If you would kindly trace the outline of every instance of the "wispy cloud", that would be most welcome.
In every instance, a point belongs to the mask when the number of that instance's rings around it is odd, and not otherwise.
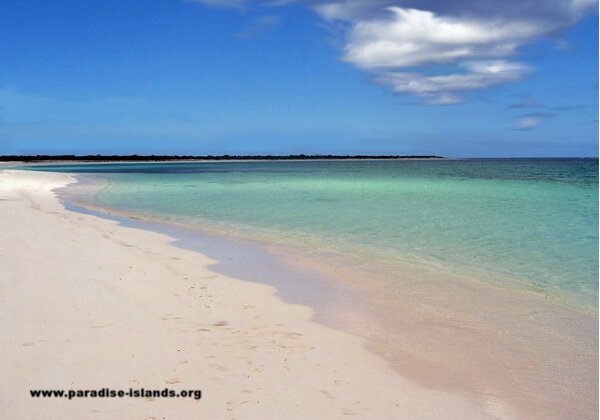
[[[262,33],[267,32],[277,27],[281,24],[281,18],[276,15],[268,15],[264,16],[261,16],[253,20],[251,23],[241,30],[232,34],[234,37],[241,38],[251,38],[261,34]]]
[[[557,116],[557,114],[552,112],[541,111],[533,112],[526,113],[519,115],[512,129],[519,130],[530,130],[539,126],[542,122],[542,120],[553,118]]]
[[[516,120],[513,126],[513,130],[530,130],[539,126],[543,120],[553,118],[557,116],[556,112],[547,111],[548,107],[541,103],[532,99],[526,99],[526,100],[513,104],[506,108],[509,110],[522,112],[516,117]]]
[[[210,123],[208,119],[197,121],[190,121],[181,116],[175,119],[159,104],[138,97],[108,97],[91,100],[68,100],[21,91],[11,88],[0,88],[0,137],[10,138],[13,142],[26,141],[62,140],[68,137],[75,140],[92,138],[100,140],[102,136],[124,138],[166,138],[196,134],[209,130]]]
[[[521,109],[538,108],[542,108],[545,106],[544,105],[536,101],[531,99],[527,99],[527,100],[522,101],[508,106],[507,109]]]
[[[566,106],[561,106],[553,107],[552,109],[560,111],[569,111],[574,110],[583,109],[587,107],[586,105],[570,105]]]
[[[470,90],[483,89],[501,83],[518,80],[528,71],[528,67],[521,64],[502,60],[494,61],[481,61],[466,63],[460,66],[463,71],[459,73],[429,76],[418,73],[400,72],[379,72],[375,79],[379,83],[390,86],[395,93],[415,95],[425,97],[428,104],[442,104],[460,103],[463,99],[456,93]]]
[[[519,118],[513,128],[513,129],[518,130],[530,130],[536,127],[540,124],[540,120],[538,118],[530,117],[521,117],[523,118]]]
[[[242,9],[246,4],[251,2],[248,0],[182,0],[186,3],[196,3],[211,7],[225,8]]]
[[[551,118],[556,117],[557,113],[547,112],[532,112],[530,113],[523,114],[519,117],[541,118]]]

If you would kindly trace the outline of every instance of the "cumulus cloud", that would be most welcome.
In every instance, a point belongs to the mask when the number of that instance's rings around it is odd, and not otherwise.
[[[375,81],[391,87],[398,94],[425,96],[427,104],[448,104],[461,102],[460,92],[486,88],[502,83],[518,81],[530,70],[527,66],[507,58],[516,55],[520,46],[556,32],[574,23],[587,11],[593,7],[593,2],[585,0],[567,1],[525,1],[518,4],[510,0],[501,3],[483,0],[477,1],[436,2],[424,0],[416,3],[421,9],[388,5],[381,1],[387,14],[375,16],[367,1],[350,0],[316,6],[316,10],[329,20],[346,20],[350,24],[342,59],[373,74]],[[441,64],[451,68],[446,74],[426,74],[428,69]],[[399,1],[398,4],[413,5],[411,1]]]
[[[459,0],[448,1],[432,0],[276,0],[266,1],[254,0],[255,5],[282,5],[292,2],[305,4],[329,22],[340,23],[346,28],[342,59],[371,74],[375,81],[389,87],[398,94],[423,96],[426,104],[448,104],[462,102],[461,92],[477,89],[483,89],[503,83],[519,81],[530,69],[511,57],[517,55],[520,47],[544,37],[554,36],[575,23],[586,14],[597,8],[597,0]],[[253,0],[189,0],[213,6],[239,7]],[[432,74],[433,70],[441,65],[446,67],[446,74]]]
[[[527,39],[537,34],[539,30],[536,26],[526,22],[484,22],[468,19],[444,18],[427,11],[390,7],[391,17],[383,19],[376,19],[357,23],[350,32],[345,50],[344,59],[363,68],[370,69],[415,67],[429,64],[454,62],[460,59],[476,57],[502,57],[513,53],[523,39]]]

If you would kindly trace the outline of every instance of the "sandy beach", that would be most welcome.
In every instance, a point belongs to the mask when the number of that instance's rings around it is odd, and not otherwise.
[[[5,0],[0,15],[3,65],[0,69],[0,420],[600,420],[600,191],[598,100],[599,0],[504,1],[296,0],[33,1]]]
[[[196,418],[341,418],[352,415],[356,418],[484,419],[517,417],[510,408],[499,401],[482,401],[457,393],[428,389],[398,375],[385,360],[366,350],[363,339],[312,322],[310,308],[281,301],[273,288],[218,274],[209,269],[215,261],[198,253],[174,247],[167,235],[119,226],[116,222],[65,210],[53,191],[74,181],[70,175],[3,170],[0,175],[0,267],[1,349],[0,417],[25,419],[108,418],[173,419]],[[202,389],[202,399],[182,398],[31,398],[31,389],[105,389]]]

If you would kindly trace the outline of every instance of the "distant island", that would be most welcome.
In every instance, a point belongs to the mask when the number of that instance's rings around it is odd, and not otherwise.
[[[443,157],[434,155],[319,155],[307,155],[303,154],[291,155],[206,155],[200,156],[196,155],[135,155],[4,155],[0,156],[0,161],[7,162],[54,162],[58,161],[87,162],[131,162],[182,161],[209,161],[232,160],[245,160],[249,161],[258,160],[341,160],[372,159],[382,160],[405,159],[443,159]]]

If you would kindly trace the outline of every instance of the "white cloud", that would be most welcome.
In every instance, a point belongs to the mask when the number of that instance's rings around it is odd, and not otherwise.
[[[372,18],[382,14],[381,12],[394,3],[389,0],[372,0],[368,1],[362,0],[346,0],[335,2],[314,2],[312,5],[314,10],[323,17],[330,21],[336,20],[353,21],[364,19]]]
[[[515,130],[528,130],[532,129],[536,127],[540,124],[540,120],[538,118],[532,117],[521,117],[516,123],[514,127]]]
[[[455,94],[445,92],[443,93],[439,93],[433,96],[424,103],[431,105],[448,105],[457,104],[465,101],[459,96]]]
[[[455,18],[488,20],[492,18],[502,20],[525,20],[542,25],[549,25],[562,26],[571,24],[584,15],[597,7],[597,0],[505,0],[501,2],[497,0],[456,0],[450,1],[428,0],[314,0],[307,2],[319,13],[324,17],[331,20],[343,20],[356,22],[363,21],[377,17],[384,17],[386,8],[394,7],[427,11],[446,18]]]
[[[588,11],[588,10],[598,6],[598,0],[572,0],[572,4],[571,2],[573,8],[576,13],[584,13]]]
[[[349,24],[343,56],[343,60],[373,74],[375,81],[391,87],[398,94],[426,96],[428,104],[448,104],[462,102],[459,92],[486,88],[502,83],[518,81],[528,72],[527,66],[505,58],[517,54],[520,46],[568,27],[596,6],[596,0],[506,0],[502,2],[487,0],[436,1],[432,0],[397,0],[393,6],[388,0],[343,0],[318,4],[313,8],[326,19],[344,21]],[[451,66],[445,75],[427,75],[429,67],[438,65]]]
[[[329,22],[342,23],[346,34],[342,59],[373,75],[374,80],[392,88],[398,94],[425,96],[428,104],[448,104],[462,102],[460,92],[477,89],[483,89],[502,83],[519,81],[527,72],[527,66],[508,58],[518,54],[519,47],[544,37],[553,36],[575,23],[586,14],[597,8],[597,0],[392,0],[186,0],[213,6],[240,8],[251,3],[259,5],[284,5],[291,2],[304,3]],[[432,66],[446,66],[446,74],[430,75]]]
[[[393,91],[399,94],[407,94],[428,97],[427,104],[436,105],[445,105],[463,102],[457,92],[487,88],[502,83],[519,80],[528,70],[529,68],[519,63],[502,60],[474,62],[465,63],[462,67],[467,70],[462,73],[458,73],[430,76],[418,73],[402,72],[379,72],[375,79],[377,82],[391,87]]]
[[[413,67],[436,63],[450,63],[460,59],[485,56],[490,57],[505,56],[511,54],[522,41],[538,34],[539,29],[526,22],[482,22],[474,20],[463,20],[439,17],[428,11],[393,7],[388,9],[391,15],[389,18],[358,22],[350,31],[345,51],[344,59],[360,67],[368,69]]]

